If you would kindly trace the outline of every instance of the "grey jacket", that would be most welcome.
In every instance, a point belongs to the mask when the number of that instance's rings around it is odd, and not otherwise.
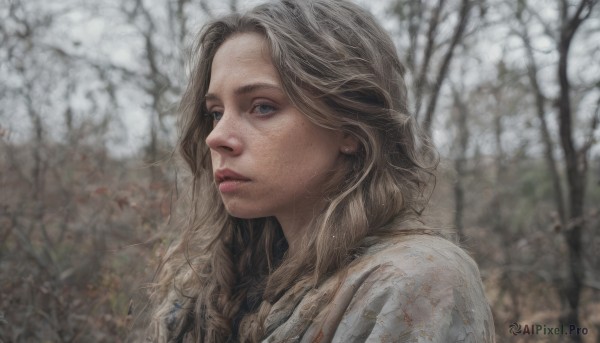
[[[412,235],[391,239],[387,239],[371,247],[345,269],[329,278],[318,289],[292,288],[273,306],[265,324],[267,336],[263,342],[320,342],[350,343],[355,342],[495,342],[493,318],[484,293],[480,275],[476,263],[461,249],[450,241],[430,235]],[[307,313],[318,313],[314,320],[307,319]]]

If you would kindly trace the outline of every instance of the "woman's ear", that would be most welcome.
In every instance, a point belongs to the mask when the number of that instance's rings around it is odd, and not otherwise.
[[[353,154],[357,152],[359,147],[359,140],[353,135],[347,132],[344,132],[343,134],[341,143],[340,148],[341,153],[346,154]]]

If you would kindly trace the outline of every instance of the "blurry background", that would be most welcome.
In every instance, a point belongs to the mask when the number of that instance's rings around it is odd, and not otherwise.
[[[116,342],[141,340],[147,289],[158,261],[177,230],[177,220],[171,219],[177,193],[177,171],[172,153],[176,139],[176,104],[186,82],[186,61],[193,38],[204,22],[214,16],[247,8],[259,1],[207,0],[0,0],[0,342]],[[600,5],[597,0],[356,0],[371,11],[391,33],[406,66],[412,112],[421,126],[433,136],[442,158],[437,187],[428,213],[436,225],[456,227],[464,246],[478,262],[494,314],[498,341],[600,342],[600,149],[597,141],[600,136]],[[587,336],[510,336],[510,323],[556,326],[572,324],[589,329]]]

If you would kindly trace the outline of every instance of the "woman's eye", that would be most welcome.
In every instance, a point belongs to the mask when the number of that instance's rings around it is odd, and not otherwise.
[[[211,117],[212,117],[214,121],[217,121],[221,119],[223,115],[223,113],[218,111],[212,111],[207,114]]]
[[[276,109],[275,107],[268,104],[258,104],[254,106],[253,107],[251,112],[256,114],[260,116],[265,116],[273,113]]]

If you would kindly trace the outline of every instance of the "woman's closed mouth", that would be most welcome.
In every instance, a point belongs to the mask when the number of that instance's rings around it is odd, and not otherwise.
[[[229,169],[219,169],[214,173],[215,180],[221,193],[228,193],[236,191],[242,183],[250,181],[250,179],[240,174]]]

